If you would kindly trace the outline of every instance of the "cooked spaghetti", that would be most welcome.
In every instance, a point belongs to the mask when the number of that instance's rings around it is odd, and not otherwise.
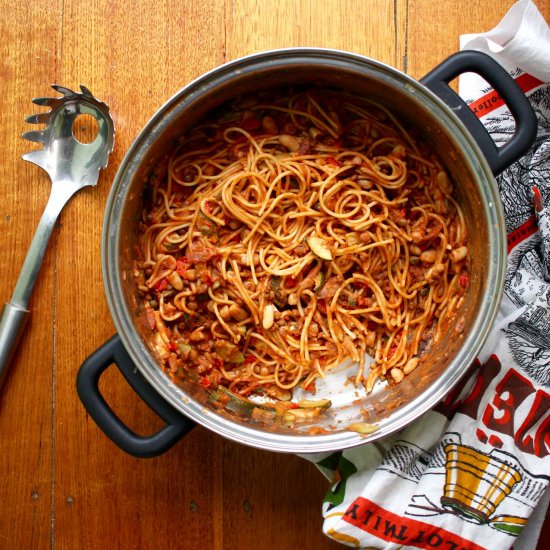
[[[294,388],[315,389],[315,381],[345,361],[357,362],[355,381],[371,391],[377,379],[398,383],[417,366],[423,351],[439,338],[444,319],[452,318],[460,308],[468,281],[467,233],[462,211],[453,197],[451,181],[433,151],[408,131],[387,109],[364,98],[323,88],[297,91],[282,90],[242,98],[224,106],[216,116],[190,130],[151,175],[141,227],[140,254],[136,275],[157,353],[164,369],[176,380],[190,377],[209,389],[223,387],[240,396],[256,394],[288,401]]]

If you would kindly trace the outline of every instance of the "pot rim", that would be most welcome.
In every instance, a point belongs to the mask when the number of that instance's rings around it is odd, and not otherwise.
[[[108,305],[116,328],[128,353],[143,376],[172,406],[196,422],[229,439],[255,447],[274,451],[300,453],[304,454],[345,449],[386,437],[408,425],[441,401],[465,373],[482,348],[498,312],[504,284],[506,249],[503,212],[497,186],[488,163],[474,139],[460,120],[443,101],[420,82],[389,65],[359,54],[334,49],[302,47],[262,51],[236,59],[211,70],[186,85],[161,106],[141,130],[126,153],[116,173],[107,201],[103,226],[101,251],[103,276]],[[242,73],[262,68],[277,67],[284,63],[291,66],[305,63],[318,63],[326,68],[336,67],[351,68],[395,85],[403,86],[417,101],[435,110],[440,124],[447,134],[451,133],[457,145],[469,162],[481,195],[490,233],[487,293],[475,318],[475,322],[457,354],[438,380],[445,376],[445,384],[432,383],[425,391],[384,420],[380,431],[365,435],[345,430],[327,434],[309,435],[270,432],[243,425],[209,410],[189,396],[166,376],[143,342],[134,326],[124,298],[119,259],[120,241],[119,222],[134,172],[139,165],[141,156],[191,100]]]

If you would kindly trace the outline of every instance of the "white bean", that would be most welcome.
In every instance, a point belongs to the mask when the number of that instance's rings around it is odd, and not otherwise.
[[[289,134],[283,134],[279,136],[279,143],[288,149],[289,151],[294,152],[298,151],[300,146],[298,139],[296,137]]]
[[[273,304],[269,304],[264,307],[262,325],[265,330],[269,330],[273,325],[274,321],[274,317],[275,307]]]
[[[468,253],[468,247],[466,246],[462,246],[460,247],[455,249],[451,251],[449,255],[451,260],[453,263],[462,261],[467,257]]]
[[[419,359],[416,357],[410,358],[403,368],[403,373],[407,375],[411,372],[417,367],[419,363]]]
[[[404,377],[404,373],[398,368],[392,368],[390,372],[390,374],[393,380],[397,383],[401,382],[402,381]]]

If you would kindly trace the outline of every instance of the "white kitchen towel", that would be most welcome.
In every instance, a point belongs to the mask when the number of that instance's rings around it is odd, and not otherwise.
[[[549,498],[547,489],[550,479],[550,84],[550,30],[534,4],[528,0],[516,2],[496,28],[484,34],[461,37],[461,48],[481,50],[498,60],[511,74],[529,98],[538,118],[539,134],[532,150],[497,177],[505,212],[508,241],[508,261],[504,295],[498,316],[469,379],[435,408],[397,435],[359,448],[308,456],[333,483],[323,502],[324,532],[330,537],[352,547],[376,549],[411,548],[457,550],[505,549],[534,550]],[[499,145],[513,132],[513,117],[484,80],[469,74],[460,78],[459,91]]]

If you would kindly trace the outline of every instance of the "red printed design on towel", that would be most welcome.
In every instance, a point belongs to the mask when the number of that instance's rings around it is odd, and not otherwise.
[[[470,108],[478,118],[481,118],[494,110],[504,105],[504,102],[496,91],[492,91],[469,104]],[[543,84],[543,82],[531,75],[525,73],[514,79],[515,81],[523,92],[526,93]]]
[[[532,235],[538,230],[538,226],[536,216],[532,216],[525,222],[507,235],[507,248],[508,254],[517,245]]]
[[[516,446],[520,451],[543,458],[549,454],[550,442],[550,416],[548,412],[550,408],[550,395],[543,391],[535,388],[529,379],[514,370],[510,369],[496,386],[494,395],[482,414],[482,422],[488,428],[496,432],[513,437]],[[520,416],[517,411],[523,403],[529,401],[529,409]]]
[[[537,387],[525,376],[512,367],[502,373],[502,368],[499,358],[493,354],[479,369],[473,386],[469,394],[461,401],[457,399],[456,393],[449,395],[448,399],[439,404],[434,410],[450,418],[455,411],[480,421],[476,433],[477,439],[483,443],[489,443],[492,447],[499,448],[503,446],[502,436],[513,437],[516,448],[521,452],[543,458],[550,454],[550,394]],[[491,384],[497,377],[501,377],[493,390],[488,390]]]
[[[424,549],[467,550],[485,550],[484,548],[449,531],[421,521],[402,517],[383,508],[371,501],[362,497],[358,497],[351,503],[343,517],[345,521],[383,540]]]

